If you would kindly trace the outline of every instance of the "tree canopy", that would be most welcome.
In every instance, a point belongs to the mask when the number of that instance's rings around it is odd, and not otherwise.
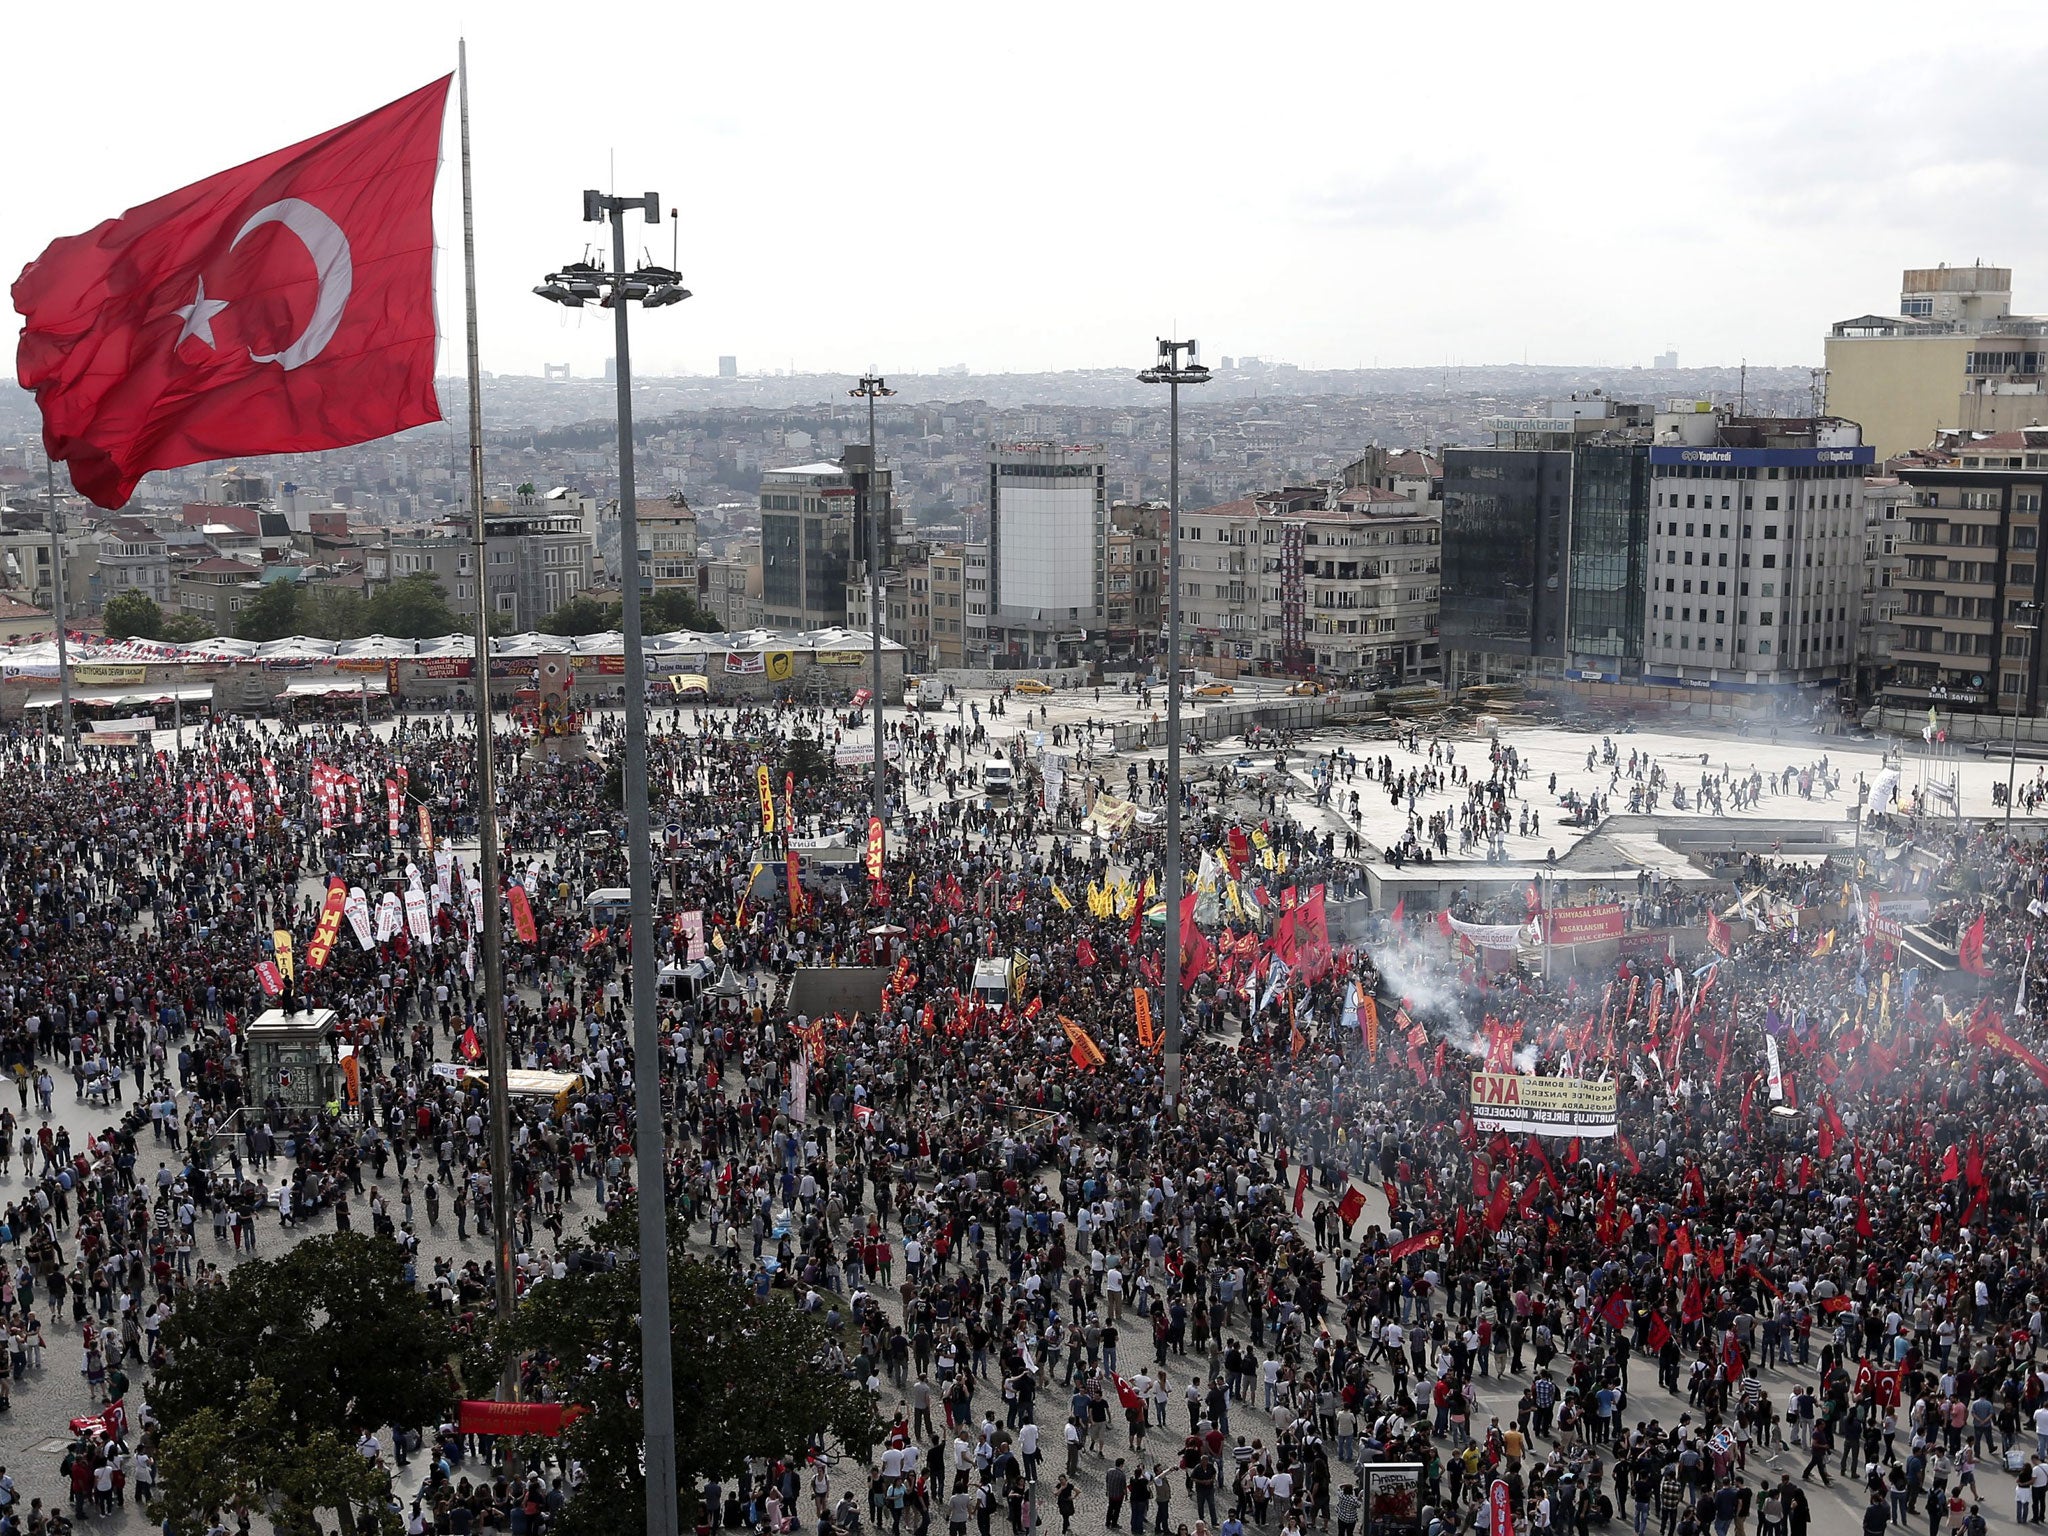
[[[749,1457],[800,1453],[813,1438],[836,1440],[851,1453],[864,1454],[882,1432],[866,1385],[820,1365],[830,1342],[824,1323],[779,1297],[759,1302],[724,1271],[697,1261],[674,1244],[669,1259],[678,1481],[686,1526],[691,1519],[693,1490],[707,1475],[730,1476]],[[631,1202],[592,1231],[593,1242],[620,1257],[612,1268],[586,1268],[532,1289],[498,1344],[538,1363],[556,1398],[588,1408],[565,1432],[564,1452],[582,1462],[587,1478],[563,1513],[562,1536],[640,1529],[644,1525],[638,1263],[635,1256],[636,1216]]]
[[[431,638],[455,632],[465,626],[449,606],[445,589],[430,572],[417,572],[397,579],[368,595],[353,589],[316,584],[298,585],[283,580],[270,582],[243,608],[235,627],[236,637],[263,642],[299,634],[341,640],[375,633],[400,638]]]
[[[362,1432],[392,1424],[415,1426],[439,1421],[454,1400],[450,1376],[443,1366],[453,1352],[448,1332],[405,1279],[401,1252],[389,1243],[353,1231],[312,1237],[277,1258],[253,1261],[232,1269],[226,1286],[195,1290],[171,1316],[162,1333],[171,1359],[152,1379],[148,1399],[168,1432],[208,1410],[234,1418],[260,1377],[274,1384],[276,1421],[302,1442],[324,1430],[343,1435],[351,1445]]]
[[[644,633],[666,633],[682,630],[711,633],[721,628],[717,620],[698,605],[688,591],[672,588],[645,594],[642,600],[642,627]],[[583,593],[566,601],[539,622],[540,631],[563,636],[578,636],[617,630],[622,627],[623,603],[618,601],[604,602]]]
[[[131,590],[117,593],[108,599],[103,614],[103,624],[108,638],[117,640],[131,638],[154,640],[161,638],[165,620],[161,607],[145,593]]]

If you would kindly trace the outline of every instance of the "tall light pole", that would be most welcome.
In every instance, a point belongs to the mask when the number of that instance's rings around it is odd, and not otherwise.
[[[626,725],[622,778],[628,831],[636,1131],[635,1136],[643,1386],[642,1393],[647,1536],[679,1536],[679,1518],[666,1216],[666,1150],[653,926],[654,903],[647,784],[647,710],[637,538],[628,315],[631,301],[658,308],[690,297],[673,268],[626,269],[625,223],[628,212],[641,211],[649,225],[661,221],[658,194],[622,198],[587,190],[582,196],[586,222],[611,222],[613,258],[609,272],[584,261],[550,274],[535,294],[574,308],[594,298],[614,311],[619,459],[619,506]]]
[[[466,296],[466,358],[469,441],[468,465],[475,567],[476,615],[473,672],[478,784],[479,874],[483,982],[489,1092],[495,1302],[500,1321],[509,1321],[516,1306],[510,1149],[509,1047],[503,997],[501,877],[496,809],[494,717],[490,692],[489,603],[487,597],[487,526],[484,502],[483,442],[465,40],[458,40],[458,82]],[[499,1397],[508,1401],[515,1396],[517,1377],[508,1361],[499,1380]]]
[[[1166,1102],[1169,1108],[1176,1106],[1181,1088],[1184,1035],[1180,975],[1180,912],[1182,901],[1182,857],[1180,824],[1181,746],[1179,695],[1180,586],[1178,578],[1179,494],[1179,387],[1208,382],[1210,371],[1196,361],[1197,342],[1158,340],[1158,363],[1136,375],[1140,382],[1168,385],[1170,410],[1168,531],[1164,565],[1169,586],[1167,637],[1167,777],[1169,782],[1164,869],[1165,933],[1162,987],[1165,1034],[1163,1053]]]
[[[863,498],[863,511],[867,527],[870,610],[874,758],[872,800],[872,817],[886,828],[887,809],[882,652],[883,619],[881,574],[883,544],[874,491],[878,470],[875,410],[876,398],[895,394],[879,376],[863,376],[850,394],[867,402],[869,460]],[[881,516],[887,517],[888,498],[883,498]]]
[[[2008,785],[2003,833],[2009,838],[2012,830],[2014,793],[2016,784],[2017,737],[2020,713],[2026,697],[2026,683],[2034,674],[2035,660],[2030,639],[2021,677],[2021,687],[2015,695],[2009,751]],[[2032,635],[2038,631],[2037,622],[2008,625],[2011,632]],[[2032,619],[2038,612],[2038,604],[2029,601],[2018,604],[2021,615]],[[1960,797],[1958,776],[1958,803]]]
[[[72,697],[67,654],[68,640],[66,627],[64,554],[61,517],[54,476],[54,460],[46,456],[46,482],[48,494],[48,518],[51,547],[53,620],[56,649],[62,724],[62,736],[59,755],[61,760],[71,755],[75,742]]]

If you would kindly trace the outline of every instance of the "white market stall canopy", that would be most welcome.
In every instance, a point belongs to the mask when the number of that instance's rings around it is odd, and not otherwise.
[[[380,696],[388,693],[388,679],[384,676],[363,674],[351,679],[337,679],[291,683],[284,687],[282,697],[299,698]]]
[[[72,690],[72,703],[76,706],[154,706],[171,703],[211,703],[214,691],[211,684],[175,687],[91,688]],[[61,707],[62,699],[60,692],[32,693],[23,706],[33,712]]]

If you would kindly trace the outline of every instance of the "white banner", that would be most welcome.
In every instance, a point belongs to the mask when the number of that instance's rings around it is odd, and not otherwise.
[[[1508,1073],[1476,1072],[1471,1077],[1471,1111],[1475,1128],[1590,1138],[1612,1137],[1616,1132],[1617,1116],[1616,1084],[1612,1080],[1598,1081]]]
[[[373,949],[375,945],[366,893],[360,886],[350,888],[344,907],[344,913],[361,948],[365,951]]]
[[[404,909],[407,928],[414,941],[423,944],[430,942],[429,901],[424,891],[416,888],[407,893],[404,902]]]
[[[1471,941],[1478,948],[1492,950],[1513,950],[1518,948],[1528,924],[1474,924],[1450,917],[1452,930]]]
[[[1774,1102],[1782,1102],[1785,1098],[1779,1044],[1776,1037],[1767,1034],[1765,1043],[1767,1053],[1769,1098]]]

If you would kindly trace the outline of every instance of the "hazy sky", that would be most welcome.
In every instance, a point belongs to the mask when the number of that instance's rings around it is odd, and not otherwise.
[[[1700,7],[1508,4],[910,3],[641,6],[621,29],[576,6],[366,0],[344,7],[114,1],[91,8],[14,7],[8,17],[7,152],[0,164],[0,270],[10,279],[51,238],[367,111],[453,67],[458,32],[469,36],[484,367],[532,374],[547,360],[596,373],[610,350],[610,315],[548,306],[529,287],[604,232],[580,222],[580,189],[657,190],[676,208],[690,303],[635,319],[636,361],[646,369],[709,371],[728,352],[744,370],[1014,370],[1143,364],[1158,333],[1194,333],[1208,354],[1253,354],[1321,367],[1469,362],[1639,363],[1672,344],[1685,364],[1817,362],[1828,322],[1895,304],[1900,267],[1980,259],[2016,268],[2016,306],[2048,311],[2042,154],[2048,113],[2038,82],[2048,43],[2038,4],[1982,3],[1942,26],[1923,5],[1781,3]],[[455,121],[450,109],[439,211],[442,330],[459,342],[461,305]],[[666,263],[671,224],[645,238]]]

